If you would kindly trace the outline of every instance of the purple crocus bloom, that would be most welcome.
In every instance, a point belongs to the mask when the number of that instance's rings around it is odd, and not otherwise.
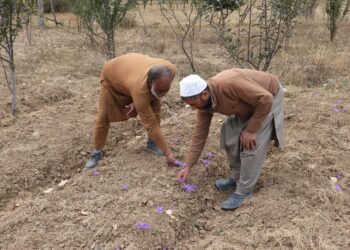
[[[313,94],[313,96],[318,97],[320,96],[320,93],[317,92]]]
[[[96,176],[95,177],[99,176],[99,172],[96,170],[95,169],[92,173],[92,176]]]
[[[137,223],[137,229],[140,230],[143,228],[143,223]]]
[[[184,183],[184,179],[183,178],[179,178],[178,181],[181,185],[182,184]]]
[[[337,174],[336,177],[339,181],[342,177],[340,174]]]
[[[205,167],[207,168],[208,167],[210,163],[208,159],[203,159],[201,160]]]
[[[335,185],[335,190],[338,191],[341,189],[340,185],[338,184]]]
[[[162,250],[167,250],[166,246],[165,248],[164,246]]]
[[[157,206],[156,211],[157,214],[162,214],[164,210],[164,208],[162,207]]]
[[[175,143],[177,145],[181,144],[180,143],[180,139],[178,138],[176,138]]]
[[[342,103],[342,98],[339,98],[336,103],[338,104]]]
[[[143,226],[144,231],[145,230],[149,230],[151,228],[150,224],[144,223]]]
[[[342,111],[344,114],[347,110],[347,108],[345,107],[343,107]]]
[[[178,160],[175,160],[175,165],[177,165],[181,167],[182,168],[184,168],[186,165],[186,163]]]
[[[121,250],[120,247],[118,247],[114,250]]]
[[[128,190],[128,184],[124,183],[126,184],[122,184],[122,189],[126,191]]]
[[[194,192],[196,188],[196,186],[191,184],[186,184],[182,187],[188,192]]]
[[[181,123],[177,123],[176,126],[176,128],[180,128],[181,127]]]
[[[214,155],[214,153],[210,151],[208,151],[206,155],[207,158],[209,159],[213,157]]]
[[[333,107],[333,112],[338,113],[339,111],[340,110],[336,107]]]

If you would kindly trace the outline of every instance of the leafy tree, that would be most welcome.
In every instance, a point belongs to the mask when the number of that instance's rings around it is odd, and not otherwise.
[[[96,37],[101,38],[104,44],[106,53],[108,59],[114,58],[116,56],[115,51],[115,31],[117,27],[123,20],[128,10],[135,6],[138,0],[73,0],[73,10],[76,15],[80,17],[83,25],[86,30],[91,41],[94,43]]]
[[[333,43],[333,41],[336,35],[336,33],[339,27],[343,22],[350,9],[350,0],[327,0],[326,3],[326,8],[325,8],[327,16],[327,27],[330,31],[330,39]]]

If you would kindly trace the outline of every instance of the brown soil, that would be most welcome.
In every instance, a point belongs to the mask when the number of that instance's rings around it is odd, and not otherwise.
[[[146,135],[137,119],[112,125],[105,150],[106,156],[98,166],[98,176],[93,176],[93,171],[83,169],[90,150],[99,89],[98,76],[105,59],[104,55],[90,48],[86,37],[67,26],[68,20],[74,18],[68,15],[59,17],[67,22],[65,27],[34,31],[34,46],[29,46],[23,34],[18,37],[16,44],[19,113],[16,119],[10,115],[10,96],[3,79],[0,86],[0,165],[2,173],[0,178],[0,249],[114,249],[118,247],[125,249],[263,249],[350,249],[350,174],[349,170],[350,152],[350,112],[333,112],[333,106],[340,97],[339,109],[350,109],[349,86],[350,49],[346,30],[337,37],[340,46],[328,44],[326,31],[321,22],[309,29],[299,29],[287,52],[282,51],[270,69],[286,84],[285,112],[286,118],[286,152],[279,152],[272,147],[252,199],[234,212],[220,211],[220,203],[230,194],[217,192],[213,185],[215,179],[229,175],[226,156],[219,148],[219,132],[224,116],[215,115],[204,152],[213,151],[215,155],[207,172],[200,162],[195,168],[189,182],[197,186],[196,192],[186,193],[175,179],[178,168],[167,166],[164,160],[144,151]],[[195,112],[185,107],[178,97],[178,81],[191,70],[186,60],[172,40],[172,34],[160,25],[151,22],[146,36],[138,26],[125,28],[117,34],[117,53],[138,52],[165,58],[177,64],[179,73],[170,92],[163,100],[163,111],[162,129],[178,158],[183,160],[195,121]],[[206,77],[233,66],[223,49],[216,45],[214,38],[201,34],[196,52],[198,70]],[[157,205],[172,210],[174,219],[165,213],[156,214]],[[323,32],[322,40],[306,42],[308,37],[318,35],[320,28]],[[152,227],[148,230],[137,230],[137,223],[148,223]],[[332,181],[337,174],[343,177],[336,182]],[[57,185],[63,180],[69,180],[63,187]],[[327,55],[339,55],[331,61]],[[128,191],[122,188],[122,184],[128,184]],[[335,190],[336,184],[340,185],[340,190]],[[314,72],[321,69],[322,75]],[[52,192],[44,193],[52,187]]]

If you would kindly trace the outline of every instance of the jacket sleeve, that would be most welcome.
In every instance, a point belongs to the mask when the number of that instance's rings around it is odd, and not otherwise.
[[[197,163],[198,160],[204,148],[208,135],[211,122],[213,114],[203,110],[197,110],[197,119],[196,126],[194,130],[194,133],[192,137],[190,147],[185,159],[186,163],[192,166]]]
[[[152,109],[151,103],[148,97],[144,95],[140,94],[141,95],[133,96],[133,98],[134,104],[137,112],[140,118],[142,124],[146,130],[148,137],[151,138],[164,154],[166,151],[167,153],[168,147],[162,134],[160,127],[160,102],[156,105],[157,107],[159,104],[159,108],[158,112],[156,107],[156,110]]]
[[[155,113],[156,119],[158,123],[159,127],[161,123],[161,103],[160,99],[156,99],[151,101],[151,107],[154,113]]]

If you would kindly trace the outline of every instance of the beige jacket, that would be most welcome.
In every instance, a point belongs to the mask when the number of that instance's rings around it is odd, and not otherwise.
[[[194,165],[198,160],[201,154],[208,136],[210,126],[213,113],[217,112],[228,116],[235,115],[244,118],[249,118],[246,128],[248,131],[253,133],[257,132],[271,110],[273,96],[279,91],[279,81],[275,76],[267,72],[245,69],[230,69],[221,72],[208,80],[208,85],[213,105],[211,109],[207,110],[197,110],[197,120],[195,130],[191,142],[190,148],[184,161],[190,165]]]
[[[130,53],[116,58],[109,61],[103,67],[100,78],[102,86],[108,89],[110,93],[103,102],[107,109],[109,122],[123,121],[127,120],[125,106],[133,102],[141,121],[147,132],[149,138],[153,139],[157,146],[164,152],[168,151],[168,147],[160,130],[160,115],[161,101],[153,96],[150,91],[148,83],[147,84],[148,73],[151,67],[155,65],[163,65],[168,66],[172,71],[174,77],[177,69],[173,64],[165,60],[151,57],[142,54]]]

